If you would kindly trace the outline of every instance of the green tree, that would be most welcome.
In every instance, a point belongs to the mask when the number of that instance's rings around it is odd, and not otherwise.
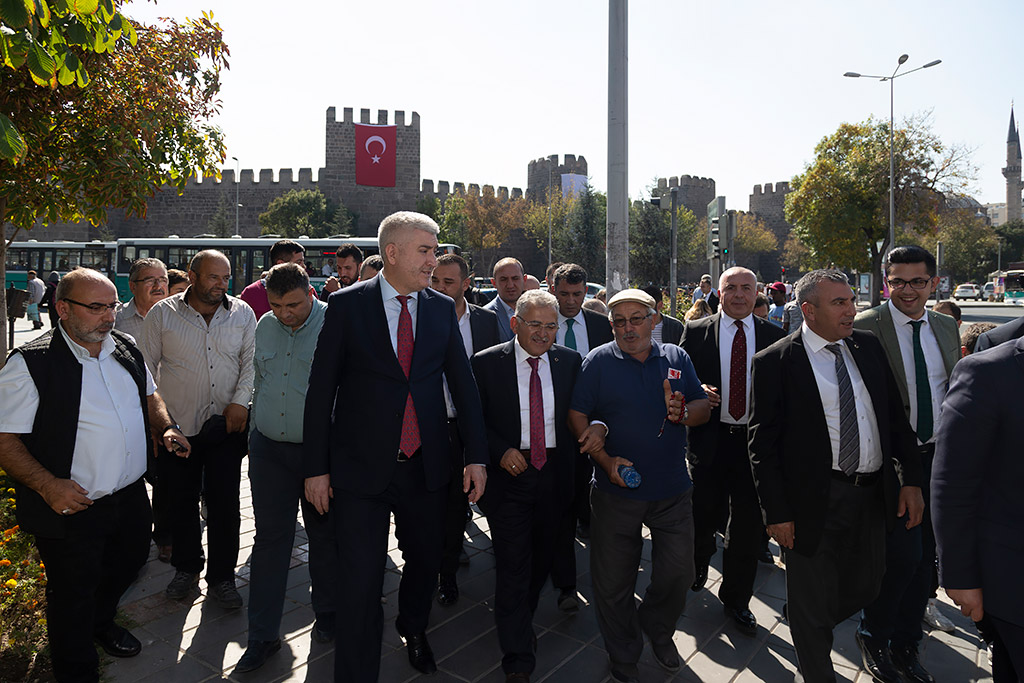
[[[417,200],[415,208],[417,212],[427,215],[436,222],[441,221],[442,211],[442,206],[440,200],[433,195],[428,197],[423,197]]]
[[[345,232],[339,228],[348,227],[350,220],[343,205],[336,208],[329,205],[324,195],[317,190],[291,190],[271,201],[266,210],[257,217],[263,234],[276,234],[293,239],[303,235],[313,238],[324,238],[337,231]],[[340,216],[342,225],[338,225]]]
[[[954,282],[959,283],[971,281],[983,284],[987,279],[987,275],[995,269],[998,243],[996,231],[982,219],[977,217],[971,211],[957,210],[944,213],[939,219],[939,225],[935,241],[943,242],[943,273],[951,276]],[[936,253],[934,245],[926,245],[931,247],[932,253]]]
[[[228,50],[211,15],[181,23],[166,18],[156,25],[140,25],[121,13],[122,0],[41,0],[1,0],[0,5],[0,55],[3,86],[0,90],[0,226],[10,222],[14,229],[7,240],[0,238],[0,277],[7,247],[19,231],[41,223],[89,221],[96,226],[105,222],[108,208],[124,208],[129,215],[145,216],[147,200],[164,185],[181,190],[193,175],[216,176],[225,154],[221,131],[210,122],[219,109],[220,70],[227,68]],[[0,359],[5,358],[6,335],[0,335]],[[0,310],[6,303],[0,292]]]
[[[523,226],[525,234],[536,241],[538,247],[547,253],[550,235],[552,261],[572,262],[568,255],[572,248],[571,240],[568,229],[569,217],[576,203],[575,198],[564,196],[559,186],[549,186],[542,201],[530,201],[526,207]]]
[[[671,238],[671,212],[658,208],[645,201],[632,202],[630,211],[629,252],[630,280],[640,285],[653,284],[661,286],[668,283],[670,274]],[[706,262],[706,221],[699,221],[694,214],[683,206],[679,206],[677,212],[678,247],[677,256],[677,274],[681,278],[685,266]]]
[[[513,229],[523,225],[526,209],[526,201],[521,198],[512,199],[497,196],[491,186],[484,186],[480,192],[472,190],[447,197],[442,224],[444,241],[457,244],[470,252],[474,260],[474,267],[488,274],[497,258],[499,246],[507,240]]]
[[[439,242],[456,244],[465,248],[463,255],[471,254],[466,247],[468,243],[468,227],[465,209],[465,199],[460,195],[449,195],[444,203],[443,212],[439,221]]]
[[[230,211],[232,207],[226,193],[222,191],[220,195],[220,199],[216,210],[207,224],[206,232],[210,233],[222,238],[230,237],[233,234],[235,226],[233,216]]]
[[[1005,264],[1024,260],[1024,220],[1017,219],[1013,221],[1009,221],[999,226],[994,229],[998,238],[1002,241],[1002,262],[1005,270]]]
[[[793,190],[786,197],[786,220],[795,226],[794,233],[810,253],[810,261],[818,263],[829,262],[846,269],[879,272],[883,254],[888,250],[889,123],[870,119],[862,123],[841,125],[837,131],[820,142],[815,149],[815,159],[791,183]],[[928,116],[909,118],[895,133],[894,150],[896,165],[895,199],[897,224],[905,230],[923,234],[934,233],[943,193],[962,193],[973,178],[975,170],[970,161],[970,151],[959,145],[947,145],[932,131]],[[872,302],[877,304],[879,294],[875,291]]]
[[[594,192],[588,183],[572,203],[566,226],[568,241],[567,249],[552,255],[554,259],[566,262],[577,263],[585,269],[592,280],[603,281],[605,270],[606,195]]]

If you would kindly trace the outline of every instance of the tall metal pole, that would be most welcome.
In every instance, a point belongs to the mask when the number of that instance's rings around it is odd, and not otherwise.
[[[551,199],[551,170],[549,164],[548,180],[546,194],[547,192],[548,216],[548,267],[553,262],[552,257],[552,222]],[[553,283],[547,283],[549,287],[553,286]]]
[[[236,229],[234,234],[240,234],[239,229],[239,209],[240,205],[239,200],[240,178],[239,174],[240,172],[240,166],[238,158],[233,156],[232,159],[236,161],[236,172],[235,176],[236,194],[235,210],[236,216]]]
[[[889,204],[890,229],[889,230],[889,250],[895,249],[895,189],[894,185],[895,179],[894,150],[894,78],[890,78],[891,93],[890,102],[890,128],[889,132],[890,152],[890,173]]]
[[[677,205],[678,199],[678,187],[671,187],[671,247],[669,291],[670,301],[670,308],[669,313],[672,317],[676,317],[677,303],[677,284],[678,280],[677,273],[678,237]]]
[[[628,142],[628,0],[609,0],[608,73],[608,185],[606,231],[606,286],[608,301],[617,292],[629,287],[628,256]]]

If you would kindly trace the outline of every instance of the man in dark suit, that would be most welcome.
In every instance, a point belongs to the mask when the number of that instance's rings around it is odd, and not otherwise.
[[[390,514],[394,512],[404,562],[396,630],[405,639],[411,664],[425,674],[437,669],[425,634],[443,547],[443,521],[450,471],[450,449],[442,377],[446,378],[458,416],[466,463],[462,484],[472,503],[483,493],[486,479],[486,438],[476,389],[451,300],[427,288],[435,264],[438,226],[429,216],[401,211],[383,219],[377,235],[385,266],[378,277],[347,287],[332,295],[313,359],[304,417],[306,496],[323,515],[332,497],[336,515],[339,564],[338,614],[344,615],[336,630],[335,681],[376,681],[379,671],[383,618],[380,599],[387,553]],[[362,395],[363,401],[345,402],[343,396]]]
[[[656,301],[655,313],[652,319],[654,326],[651,339],[659,343],[665,344],[678,345],[682,336],[684,325],[682,321],[661,312],[664,302],[664,297],[660,288],[652,285],[641,289],[650,295]],[[714,310],[717,310],[717,305]]]
[[[712,411],[709,423],[689,429],[687,457],[690,475],[694,483],[693,504],[694,511],[696,576],[692,589],[698,592],[707,582],[709,562],[716,551],[716,532],[722,520],[728,519],[723,558],[723,579],[718,592],[725,611],[742,632],[752,636],[756,631],[756,618],[749,608],[759,555],[762,551],[763,527],[747,449],[747,426],[750,410],[750,367],[754,353],[763,350],[785,335],[779,327],[752,315],[757,295],[755,274],[746,268],[736,267],[725,271],[720,278],[721,307],[717,314],[687,323],[680,344],[690,357],[711,403]]]
[[[877,594],[885,567],[885,533],[907,512],[906,527],[919,525],[923,511],[920,459],[897,386],[876,336],[853,329],[857,301],[843,272],[833,270],[815,270],[802,277],[794,289],[805,319],[801,329],[753,356],[753,393],[749,448],[755,483],[768,533],[785,549],[789,622],[802,680],[812,683],[836,680],[830,657],[834,627],[869,603]],[[894,459],[902,466],[902,484],[897,476]]]
[[[1012,339],[1017,339],[1024,336],[1024,316],[1014,320],[1003,324],[988,332],[981,334],[978,338],[974,350],[975,352],[985,350],[996,346]]]
[[[444,526],[444,547],[438,580],[438,602],[442,605],[453,605],[458,599],[459,593],[456,575],[462,553],[468,506],[467,494],[463,491],[461,473],[464,466],[464,453],[458,429],[458,414],[446,385],[445,392],[451,448],[452,479],[449,484]],[[497,319],[494,313],[466,302],[465,294],[472,284],[468,263],[460,256],[455,254],[445,254],[439,257],[431,278],[432,289],[453,298],[462,339],[467,357],[500,343]]]
[[[957,364],[943,405],[931,480],[932,518],[938,551],[940,583],[964,614],[976,621],[986,620],[995,630],[993,649],[993,674],[996,681],[1019,681],[1024,674],[1024,594],[1020,569],[1024,564],[1024,502],[1019,487],[1024,478],[1024,459],[1021,455],[1019,402],[1007,398],[1020,395],[1024,386],[1024,338],[981,354],[971,354]]]
[[[578,449],[567,423],[569,403],[582,360],[577,352],[553,344],[557,329],[558,305],[553,295],[539,290],[524,293],[518,300],[512,323],[515,339],[474,355],[472,362],[484,410],[490,460],[490,485],[480,504],[488,518],[494,546],[496,569],[495,612],[499,640],[503,653],[502,666],[508,681],[527,681],[535,666],[535,634],[531,623],[540,592],[551,567],[558,522],[572,500],[573,472]]]
[[[882,344],[899,389],[905,413],[916,434],[924,483],[930,476],[942,403],[951,371],[961,356],[959,336],[955,320],[949,316],[926,310],[929,297],[938,285],[935,257],[919,246],[901,246],[890,251],[885,258],[885,271],[891,294],[888,302],[859,314],[855,320],[855,328],[873,332]],[[880,683],[934,683],[934,679],[918,660],[918,646],[923,636],[922,625],[935,574],[935,544],[924,488],[926,507],[922,524],[909,530],[897,524],[887,539],[885,574],[878,597],[865,607],[857,637],[865,669]]]
[[[577,351],[581,357],[586,357],[590,350],[613,340],[612,328],[606,316],[581,308],[585,300],[588,274],[579,264],[562,264],[552,275],[551,290],[558,302],[558,320],[557,343]],[[580,604],[576,590],[577,571],[575,558],[577,526],[578,521],[580,539],[586,540],[589,536],[590,516],[589,491],[593,475],[593,467],[588,455],[577,451],[572,504],[568,507],[566,517],[559,533],[552,572],[552,582],[559,591],[558,605],[562,611],[571,612],[578,611]]]
[[[497,290],[497,296],[483,307],[493,312],[497,315],[501,339],[502,343],[511,340],[513,336],[510,326],[510,320],[514,313],[516,302],[519,297],[525,290],[525,271],[521,263],[517,259],[509,257],[498,260],[493,269],[492,283]]]

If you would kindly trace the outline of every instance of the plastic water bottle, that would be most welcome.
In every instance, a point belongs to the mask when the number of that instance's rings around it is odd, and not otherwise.
[[[634,467],[625,465],[620,465],[617,470],[619,475],[629,489],[634,489],[640,486],[642,479],[641,475]]]

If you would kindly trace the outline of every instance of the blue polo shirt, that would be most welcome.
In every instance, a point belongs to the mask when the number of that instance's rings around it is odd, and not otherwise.
[[[631,460],[643,479],[637,489],[624,488],[611,483],[602,468],[595,467],[596,486],[603,491],[631,499],[651,501],[669,498],[683,493],[692,486],[686,467],[685,457],[687,440],[686,426],[666,422],[663,381],[668,378],[673,391],[681,391],[687,402],[706,398],[689,356],[680,346],[653,343],[647,359],[642,363],[627,355],[613,341],[592,349],[584,361],[573,392],[571,409],[608,424],[609,430],[604,449],[611,455]]]

